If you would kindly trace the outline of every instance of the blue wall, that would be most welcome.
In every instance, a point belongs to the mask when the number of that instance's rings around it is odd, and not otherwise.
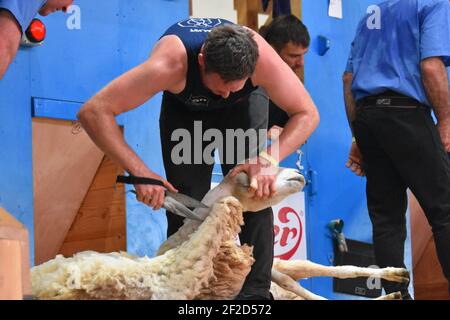
[[[2,179],[0,185],[0,205],[10,212],[26,225],[30,233],[31,247],[33,249],[33,199],[31,123],[32,119],[31,106],[33,97],[83,103],[115,77],[144,61],[149,55],[153,46],[164,30],[174,22],[188,16],[188,0],[154,0],[150,1],[134,0],[103,0],[99,1],[77,0],[75,2],[81,9],[81,29],[68,30],[66,22],[70,15],[61,13],[54,14],[42,19],[47,27],[47,38],[41,47],[21,48],[17,56],[0,85],[0,175]],[[160,150],[158,120],[159,116],[160,94],[143,106],[124,115],[121,120],[125,127],[125,136],[128,142],[155,172],[164,175]],[[127,199],[127,241],[129,252],[152,255],[164,238],[166,226],[161,212],[152,214],[151,210],[136,203],[134,196]],[[67,119],[74,119],[76,113],[67,111]],[[31,249],[32,261],[35,259]]]
[[[354,37],[357,24],[369,6],[381,2],[376,0],[353,0],[343,1],[343,20],[328,17],[328,0],[303,1],[303,21],[311,34],[312,42],[310,50],[305,59],[305,84],[313,99],[318,107],[321,117],[321,122],[319,127],[308,142],[306,155],[308,164],[313,170],[317,171],[317,194],[308,199],[309,207],[308,219],[309,241],[309,257],[312,261],[327,265],[332,265],[333,253],[332,243],[327,226],[330,221],[337,218],[343,218],[345,223],[344,233],[348,238],[371,243],[372,230],[367,211],[365,192],[365,178],[358,177],[345,167],[351,142],[351,133],[348,127],[343,100],[342,82],[341,78],[346,65],[351,43]],[[350,299],[355,297],[332,293],[332,278],[313,278],[311,290],[328,298]],[[320,34],[331,40],[331,49],[323,56],[319,56],[317,48],[318,44],[317,38]],[[410,239],[408,237],[405,256],[406,264],[411,270]]]

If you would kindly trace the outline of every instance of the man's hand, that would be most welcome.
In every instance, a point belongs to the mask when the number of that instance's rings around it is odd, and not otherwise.
[[[366,175],[362,167],[363,163],[363,157],[358,147],[356,142],[353,142],[349,153],[349,158],[346,164],[346,167],[351,169],[356,175],[361,176],[361,177]]]
[[[443,123],[438,123],[438,126],[437,126],[443,145],[446,152],[450,152],[450,122],[442,124]]]
[[[169,191],[178,192],[169,182],[160,176],[150,171],[144,177],[150,178],[154,179],[159,180],[164,184],[165,188],[161,186],[155,185],[142,185],[144,184],[135,185],[135,187],[137,194],[136,196],[137,200],[151,207],[154,211],[161,209],[164,202],[166,187]]]
[[[246,172],[248,176],[250,181],[249,192],[254,193],[254,198],[259,199],[266,199],[272,196],[276,193],[276,177],[278,170],[278,168],[274,166],[267,160],[258,156],[257,158],[252,159],[245,163],[237,166],[233,169],[231,173],[231,177],[235,176],[241,172]]]

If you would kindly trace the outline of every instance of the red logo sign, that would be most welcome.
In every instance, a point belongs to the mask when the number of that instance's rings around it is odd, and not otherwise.
[[[274,244],[277,248],[278,245],[278,255],[275,257],[285,260],[289,260],[297,251],[299,247],[302,240],[303,229],[301,220],[299,215],[293,208],[289,207],[282,207],[278,212],[278,217],[279,225],[275,224],[274,228],[275,238]]]

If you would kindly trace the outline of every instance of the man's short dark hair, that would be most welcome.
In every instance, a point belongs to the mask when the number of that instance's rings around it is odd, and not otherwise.
[[[257,43],[253,38],[252,33],[244,27],[237,25],[228,24],[214,28],[210,32],[204,44],[203,53],[205,60],[205,72],[217,72],[225,82],[245,79],[251,76],[254,72],[257,60],[259,56]]]
[[[282,15],[273,19],[271,23],[267,26],[261,28],[260,33],[271,46],[275,48],[276,51],[280,51],[290,42],[296,45],[300,45],[305,48],[308,48],[310,44],[310,36],[308,31],[306,27],[296,16],[292,15]]]

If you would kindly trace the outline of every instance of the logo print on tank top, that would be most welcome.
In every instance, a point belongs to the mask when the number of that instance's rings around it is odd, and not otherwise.
[[[185,28],[192,28],[188,31],[193,32],[210,32],[212,28],[213,28],[221,24],[221,20],[219,19],[197,18],[193,18],[188,20],[184,21],[178,23],[179,26]]]
[[[186,104],[195,107],[207,107],[209,104],[209,100],[207,97],[201,96],[196,96],[190,95],[188,99],[186,100]]]

